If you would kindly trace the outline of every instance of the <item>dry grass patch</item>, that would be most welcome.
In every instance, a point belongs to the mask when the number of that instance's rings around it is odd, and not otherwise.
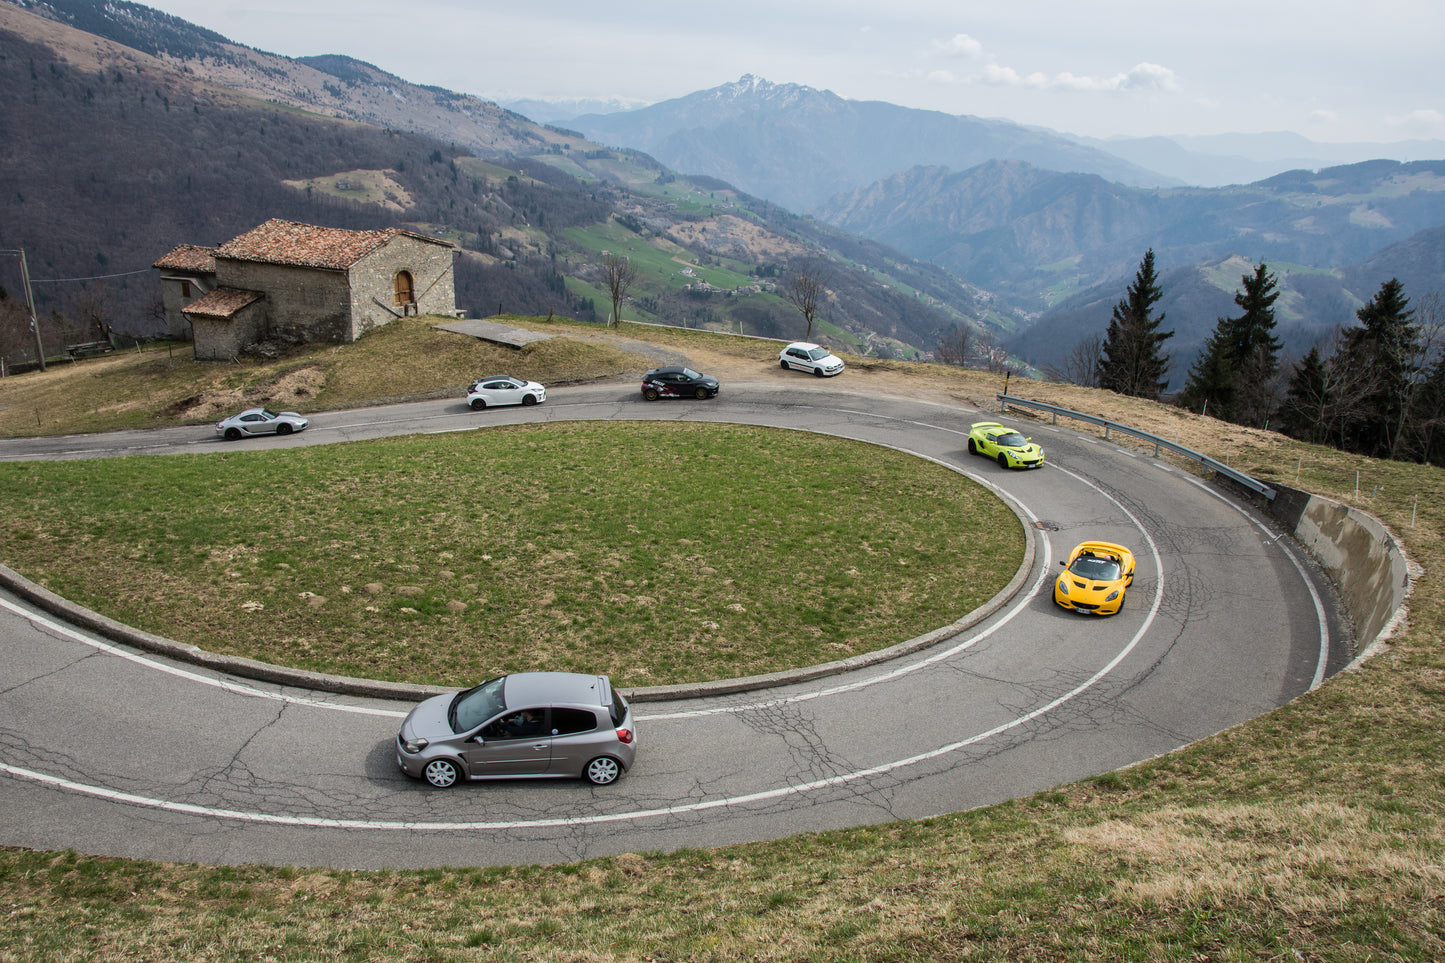
[[[561,337],[514,349],[437,328],[444,318],[414,317],[396,320],[349,345],[312,345],[296,349],[275,360],[245,357],[233,362],[195,361],[190,344],[164,343],[84,361],[51,364],[46,371],[0,379],[0,437],[25,437],[207,423],[246,407],[267,406],[305,412],[406,400],[458,396],[472,379],[491,373],[509,373],[551,384],[583,383],[639,374],[653,365],[652,359],[597,341]]]

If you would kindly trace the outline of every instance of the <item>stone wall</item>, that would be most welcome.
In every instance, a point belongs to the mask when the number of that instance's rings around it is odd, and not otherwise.
[[[188,278],[171,274],[162,276],[161,280],[162,300],[165,312],[166,330],[167,337],[176,340],[191,340],[192,336],[191,324],[181,310],[216,286],[212,276]],[[184,293],[189,285],[189,294]]]
[[[264,298],[243,308],[228,318],[191,317],[191,324],[194,335],[194,354],[197,359],[224,360],[236,358],[244,347],[264,338],[267,327],[267,306]]]
[[[350,340],[350,306],[347,278],[344,272],[216,258],[216,272],[220,286],[264,292],[269,306],[267,330],[259,337],[298,342],[330,342],[343,343]]]
[[[450,316],[455,313],[454,248],[400,234],[382,248],[359,260],[351,269],[351,317],[350,340],[354,340],[368,331],[406,314],[438,314]],[[408,271],[413,278],[414,305],[397,305],[394,300],[395,278],[400,271]]]

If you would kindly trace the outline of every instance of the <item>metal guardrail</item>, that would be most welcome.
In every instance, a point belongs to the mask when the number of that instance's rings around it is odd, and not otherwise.
[[[1161,448],[1197,462],[1271,501],[1276,497],[1276,491],[1253,477],[1238,471],[1199,452],[1149,433],[1096,416],[1032,400],[1000,393],[995,396],[1001,402],[1001,411],[1006,411],[1009,404],[1053,413],[1053,423],[1057,424],[1059,415],[1103,427],[1105,440],[1109,439],[1111,431],[1117,431],[1155,444],[1154,456],[1158,457]]]

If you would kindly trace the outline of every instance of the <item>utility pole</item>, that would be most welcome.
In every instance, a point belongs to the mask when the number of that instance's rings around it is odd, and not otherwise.
[[[19,252],[21,262],[22,278],[28,311],[30,316],[30,324],[36,343],[38,364],[41,371],[45,371],[46,367],[43,346],[37,318],[24,249],[22,247]]]
[[[41,371],[46,370],[44,351],[41,336],[39,330],[24,248],[16,250],[5,250],[0,253],[16,255],[20,256],[22,280],[30,326],[35,338],[38,364]]]

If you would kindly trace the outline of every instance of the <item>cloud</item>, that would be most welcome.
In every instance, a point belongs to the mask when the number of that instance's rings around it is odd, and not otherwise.
[[[1141,63],[1129,71],[1106,77],[1079,76],[1066,71],[1049,77],[1040,72],[1021,74],[1012,68],[991,62],[983,67],[975,79],[983,84],[1046,90],[1066,90],[1084,92],[1143,92],[1150,93],[1178,91],[1179,87],[1174,72],[1157,64]]]
[[[1012,68],[990,63],[984,67],[980,80],[984,83],[997,86],[1022,87],[1037,89],[1045,89],[1050,86],[1050,81],[1044,74],[1036,72],[1026,75],[1020,74]]]
[[[945,57],[973,60],[983,57],[983,45],[969,34],[959,33],[948,40],[937,44],[937,51]]]
[[[938,83],[957,84],[978,83],[991,86],[1046,90],[1065,90],[1085,92],[1172,92],[1180,89],[1175,73],[1162,65],[1146,62],[1139,63],[1130,70],[1110,76],[1091,76],[1062,72],[1051,77],[1042,72],[1022,73],[1012,67],[1000,64],[986,52],[981,42],[966,33],[959,33],[946,40],[934,44],[934,53],[949,60],[982,61],[981,66],[971,76],[962,76],[949,69],[934,70],[926,76]]]
[[[1174,72],[1163,66],[1147,62],[1138,64],[1128,72],[1120,77],[1120,86],[1116,89],[1171,92],[1179,89]]]
[[[1387,116],[1385,121],[1387,126],[1396,129],[1437,135],[1445,131],[1445,113],[1435,109],[1417,109],[1407,114]]]

